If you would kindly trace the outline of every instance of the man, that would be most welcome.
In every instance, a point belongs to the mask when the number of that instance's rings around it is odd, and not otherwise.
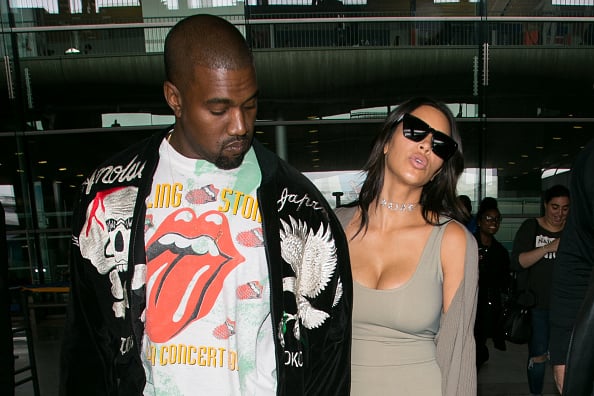
[[[594,266],[594,179],[591,174],[594,167],[594,141],[593,139],[577,158],[573,166],[570,185],[572,206],[557,254],[557,261],[553,276],[553,284],[551,300],[551,338],[550,353],[556,385],[564,395],[591,395],[593,390],[594,370],[594,284],[591,277]]]
[[[166,37],[164,95],[175,116],[175,126],[128,149],[103,164],[86,179],[73,221],[72,301],[69,310],[62,356],[61,395],[345,395],[349,393],[352,286],[345,236],[329,205],[311,182],[253,139],[258,90],[252,55],[241,33],[233,25],[213,15],[195,15],[178,22]]]

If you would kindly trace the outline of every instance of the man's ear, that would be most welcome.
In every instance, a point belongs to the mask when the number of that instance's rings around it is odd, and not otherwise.
[[[164,95],[165,99],[169,106],[172,110],[176,118],[180,118],[182,109],[182,102],[181,95],[179,91],[175,85],[169,81],[165,81],[163,87]]]

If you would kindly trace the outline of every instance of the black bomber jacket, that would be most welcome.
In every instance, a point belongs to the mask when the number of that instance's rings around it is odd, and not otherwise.
[[[169,128],[134,145],[105,162],[91,173],[83,183],[72,221],[71,278],[71,292],[60,362],[60,396],[96,395],[107,396],[141,396],[146,382],[140,354],[144,328],[146,257],[144,242],[145,200],[151,190],[152,180],[158,161],[158,149]],[[348,395],[350,386],[350,362],[352,286],[347,243],[344,233],[332,210],[321,194],[307,178],[254,140],[253,144],[262,174],[258,195],[271,288],[271,313],[275,337],[278,395]],[[309,320],[306,310],[311,308],[324,313],[325,318],[322,322]],[[315,257],[317,241],[331,247],[324,257]],[[106,253],[109,243],[117,244],[120,256]],[[120,209],[117,214],[110,212],[116,200]],[[310,275],[305,279],[298,274],[308,270]],[[123,232],[114,236],[118,227],[124,227]],[[121,207],[127,207],[128,213],[122,213]],[[290,233],[291,241],[284,244]]]

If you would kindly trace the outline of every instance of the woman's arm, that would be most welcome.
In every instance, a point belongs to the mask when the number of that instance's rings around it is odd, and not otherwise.
[[[526,261],[523,260],[524,265],[519,262],[520,261],[519,256],[524,253],[529,251],[536,250],[535,255],[540,252],[534,248],[535,244],[535,237],[537,225],[537,220],[534,218],[530,218],[523,222],[518,229],[514,237],[513,245],[511,255],[511,268],[515,271],[521,271],[525,269]],[[544,255],[544,252],[541,247],[541,259]],[[538,260],[535,260],[531,265],[535,263]]]
[[[464,275],[465,256],[466,250],[466,232],[461,224],[454,222],[450,222],[447,226],[443,238],[441,248],[441,259],[443,275],[443,312],[447,312],[454,296],[459,287]]]
[[[523,252],[518,255],[518,262],[522,268],[528,268],[532,266],[537,262],[542,259],[545,255],[552,252],[556,252],[558,247],[560,238],[557,238],[549,244],[537,247],[533,249]]]

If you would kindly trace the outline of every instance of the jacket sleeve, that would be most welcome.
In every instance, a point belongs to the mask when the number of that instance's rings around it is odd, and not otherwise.
[[[333,213],[329,211],[330,224],[336,245],[337,253],[337,272],[336,276],[338,281],[335,296],[341,296],[339,300],[335,299],[336,305],[332,308],[331,325],[321,350],[315,352],[317,359],[312,366],[310,381],[306,386],[306,394],[333,395],[349,395],[351,378],[350,374],[352,319],[352,280],[347,242],[342,228]]]
[[[586,172],[591,173],[594,168],[594,141],[588,147],[578,159],[574,165],[570,187],[571,199],[571,207],[566,225],[561,238],[553,274],[550,320],[551,326],[551,340],[550,349],[552,364],[556,365],[565,363],[574,321],[576,326],[573,342],[572,355],[580,348],[585,350],[581,344],[584,340],[580,338],[585,328],[593,325],[591,315],[588,310],[593,309],[591,296],[589,302],[583,303],[589,285],[594,264],[594,178]],[[577,313],[582,305],[582,311],[576,322]],[[573,362],[580,356],[572,356]],[[584,365],[579,370],[586,370]]]
[[[436,338],[437,350],[437,361],[442,373],[442,395],[447,396],[475,396],[477,391],[476,360],[476,349],[474,335],[474,326],[478,293],[478,249],[475,238],[467,231],[464,277],[446,314],[442,316],[439,332]]]
[[[84,260],[80,254],[78,246],[78,235],[75,231],[72,239],[70,272],[71,286],[67,315],[60,357],[59,395],[64,396],[95,395],[112,395],[115,382],[111,379],[113,375],[113,354],[105,324],[102,320],[100,309],[101,303],[96,298],[94,274],[90,270],[97,272],[95,268]],[[73,225],[81,218],[75,215]],[[77,212],[82,215],[79,208]]]

